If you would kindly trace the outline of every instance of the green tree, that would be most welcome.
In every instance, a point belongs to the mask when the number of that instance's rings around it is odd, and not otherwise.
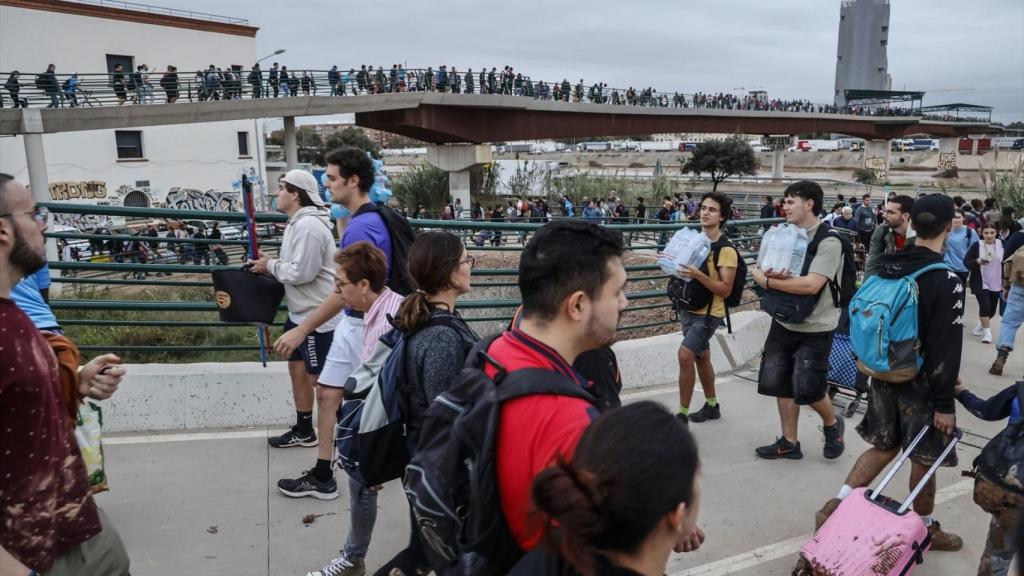
[[[758,163],[752,147],[739,136],[733,136],[722,140],[708,140],[697,145],[689,159],[685,161],[681,169],[681,174],[693,174],[697,176],[708,174],[713,183],[713,191],[717,189],[718,184],[732,176],[756,174]]]
[[[315,131],[312,126],[299,126],[296,130],[296,141],[298,160],[301,163],[308,163],[316,165],[323,165],[324,144],[321,138]],[[284,146],[284,130],[276,130],[271,133],[268,142],[271,145]]]
[[[432,213],[440,211],[447,202],[449,197],[449,191],[448,172],[430,165],[424,164],[412,168],[395,176],[391,181],[391,188],[394,195],[413,213],[421,203]]]
[[[369,151],[376,158],[380,158],[380,150],[378,144],[370,139],[362,128],[355,127],[348,127],[329,136],[324,143],[325,153],[343,146],[352,146],[360,149]]]

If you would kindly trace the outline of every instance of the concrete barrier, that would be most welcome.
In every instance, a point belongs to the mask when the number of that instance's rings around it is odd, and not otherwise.
[[[266,368],[256,362],[233,363],[143,364],[130,365],[123,384],[113,398],[102,403],[105,430],[111,432],[154,431],[275,425],[285,426],[293,422],[291,387],[285,362],[270,362]],[[676,354],[681,338],[679,332],[655,337],[619,342],[615,347],[625,388],[636,388],[674,383],[677,378]],[[757,310],[733,314],[733,334],[727,334],[725,328],[720,329],[711,343],[712,360],[721,373],[727,373],[744,365],[760,353],[770,325],[769,316]]]

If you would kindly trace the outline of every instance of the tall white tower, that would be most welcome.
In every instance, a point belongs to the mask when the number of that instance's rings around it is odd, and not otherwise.
[[[887,61],[887,50],[890,10],[889,0],[842,0],[841,6],[836,69],[834,103],[840,106],[845,105],[844,91],[848,89],[871,90],[891,90],[891,78],[888,72]]]

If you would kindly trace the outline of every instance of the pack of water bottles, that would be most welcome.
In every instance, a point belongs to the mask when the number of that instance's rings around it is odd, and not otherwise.
[[[792,275],[796,276],[801,274],[808,247],[809,239],[804,228],[790,224],[782,223],[767,230],[763,235],[757,259],[757,265],[763,270],[770,270],[778,272],[788,270]]]
[[[664,272],[669,275],[677,275],[679,267],[693,266],[699,268],[707,258],[711,250],[711,240],[702,232],[689,228],[682,228],[673,235],[657,262]],[[683,280],[689,281],[690,277]]]

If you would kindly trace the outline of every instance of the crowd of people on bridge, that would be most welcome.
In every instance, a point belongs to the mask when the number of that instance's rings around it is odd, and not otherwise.
[[[654,88],[612,88],[603,82],[586,84],[582,78],[573,83],[566,78],[559,82],[538,81],[508,65],[501,72],[494,67],[460,71],[454,66],[443,65],[421,69],[409,69],[398,63],[390,67],[366,65],[346,70],[335,65],[329,70],[292,69],[275,62],[264,71],[257,62],[248,70],[235,66],[218,67],[211,64],[183,83],[176,66],[171,65],[157,78],[147,64],[140,64],[132,71],[117,63],[108,75],[90,75],[81,79],[77,73],[59,79],[53,64],[36,76],[33,85],[48,101],[47,108],[80,106],[79,95],[84,91],[91,105],[92,94],[112,89],[118,104],[154,104],[157,84],[163,91],[166,103],[174,103],[185,95],[188,101],[229,100],[247,98],[366,95],[408,92],[430,92],[517,96],[541,100],[631,106],[771,111],[780,112],[844,114],[863,116],[921,116],[920,109],[889,105],[851,105],[815,104],[808,100],[770,98],[763,92],[745,94],[696,92],[692,94],[660,92]],[[20,71],[12,71],[4,85],[14,107],[28,107],[29,101],[24,95]],[[6,106],[0,93],[0,107]]]
[[[582,217],[558,219],[539,227],[522,249],[517,273],[521,305],[505,331],[481,338],[457,311],[471,285],[476,258],[457,235],[435,230],[416,235],[400,213],[369,199],[376,168],[364,151],[345,147],[326,155],[326,185],[331,199],[351,215],[336,239],[318,180],[304,170],[290,170],[279,182],[276,207],[289,217],[279,253],[248,261],[248,271],[277,279],[287,295],[288,322],[272,348],[287,360],[296,424],[267,441],[272,449],[317,447],[307,468],[277,483],[284,497],[339,498],[335,464],[347,474],[349,530],[341,554],[307,576],[363,576],[383,483],[401,478],[408,499],[409,545],[373,573],[390,576],[441,573],[652,575],[665,573],[670,553],[697,550],[707,537],[699,524],[701,459],[690,425],[713,426],[726,410],[717,393],[710,343],[744,290],[747,264],[728,234],[734,201],[726,194],[683,195],[681,211],[693,216],[712,248],[704,264],[678,266],[668,283],[682,331],[677,358],[679,405],[672,412],[651,401],[621,405],[622,382],[612,345],[627,301],[623,235],[603,225],[605,201],[586,200]],[[847,307],[859,283],[852,235],[867,243],[864,285],[908,277],[917,283],[916,372],[898,384],[877,374],[862,381],[868,392],[867,411],[855,430],[869,446],[813,520],[821,527],[918,437],[910,478],[928,480],[912,507],[929,533],[931,553],[961,549],[964,540],[935,519],[936,479],[926,471],[933,464],[956,466],[956,453],[943,451],[957,429],[956,402],[983,419],[1010,419],[1007,431],[1020,434],[1020,383],[989,399],[977,398],[960,379],[965,279],[976,292],[983,314],[995,315],[1000,290],[1006,302],[999,349],[1001,372],[1024,314],[1024,262],[1011,257],[1024,243],[1024,234],[1007,213],[986,200],[979,215],[968,202],[941,194],[886,197],[881,219],[868,194],[849,218],[843,198],[828,212],[820,185],[804,180],[787,186],[780,203],[766,197],[761,217],[781,216],[809,238],[802,271],[752,266],[752,277],[772,318],[761,361],[756,390],[777,406],[781,433],[773,441],[752,449],[757,458],[780,462],[802,460],[807,446],[799,437],[800,406],[808,406],[821,419],[823,460],[835,460],[845,452],[846,423],[829,396],[830,352],[839,334],[855,337]],[[125,374],[117,356],[103,355],[85,364],[46,303],[46,286],[36,276],[45,264],[46,213],[22,184],[0,173],[0,348],[23,351],[0,356],[0,411],[12,426],[0,439],[0,507],[9,521],[0,524],[0,574],[127,575],[128,554],[112,523],[97,506],[73,429],[83,399],[109,399]],[[1024,498],[1007,478],[993,478],[977,463],[976,501],[992,518],[979,573],[1005,575],[1020,542],[1012,535]],[[998,452],[1000,435],[984,448],[1009,470],[1024,468],[1018,451]],[[360,423],[381,420],[402,433],[372,434]],[[855,220],[849,235],[826,221]],[[693,393],[699,380],[705,404],[693,410]],[[814,568],[802,559],[795,573],[812,574]],[[677,205],[668,197],[659,213]],[[1008,269],[991,265],[1010,257]],[[989,336],[980,324],[974,335]]]

